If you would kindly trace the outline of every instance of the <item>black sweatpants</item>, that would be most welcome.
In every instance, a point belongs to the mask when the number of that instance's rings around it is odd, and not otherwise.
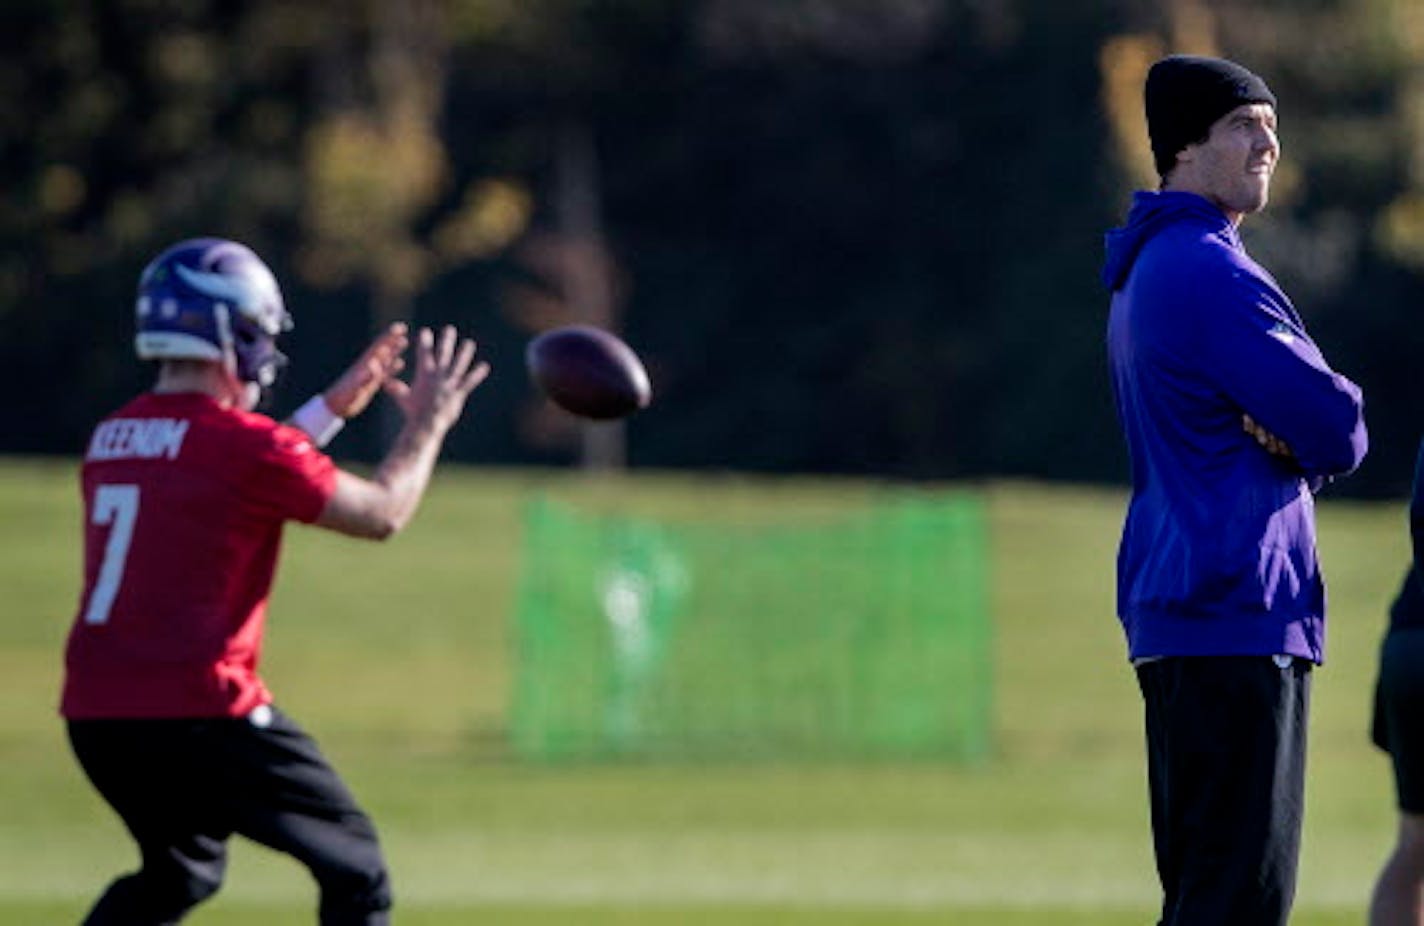
[[[75,720],[68,724],[71,747],[90,781],[121,818],[140,848],[142,868],[111,883],[84,922],[89,926],[157,926],[174,923],[220,887],[225,869],[227,839],[235,833],[299,859],[310,870],[320,889],[320,923],[324,926],[386,926],[391,902],[388,876],[373,826],[311,738],[276,709],[260,708],[249,718]]]
[[[1139,665],[1136,672],[1144,699],[1152,825],[1157,866],[1164,894],[1160,926],[1286,926],[1294,896],[1302,819],[1311,664],[1307,660],[1249,656],[1167,658]]]
[[[1398,807],[1402,812],[1417,815],[1424,814],[1424,676],[1424,627],[1391,628],[1381,643],[1375,695],[1372,734],[1373,742],[1390,755],[1393,766]]]

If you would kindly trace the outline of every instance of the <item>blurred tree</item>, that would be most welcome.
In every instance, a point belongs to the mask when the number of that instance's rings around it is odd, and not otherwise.
[[[372,0],[334,11],[328,4],[315,4],[307,10],[325,23],[316,63],[317,111],[304,140],[306,187],[301,265],[305,278],[321,286],[336,286],[360,278],[372,284],[375,326],[411,316],[411,302],[435,273],[464,261],[491,258],[524,232],[531,209],[529,195],[516,180],[480,177],[450,203],[447,196],[452,171],[449,154],[441,134],[450,40],[447,18],[451,4],[442,0]],[[507,6],[495,0],[465,0],[458,6],[468,18]]]
[[[142,371],[113,349],[131,337],[131,292],[142,257],[175,237],[218,231],[260,243],[296,202],[301,173],[289,156],[301,118],[291,101],[285,38],[256,29],[239,4],[200,0],[180,5],[128,0],[101,2],[26,1],[6,4],[0,72],[4,111],[0,139],[6,194],[0,201],[0,358],[8,393],[20,397],[8,428],[7,445],[17,449],[75,450],[94,415],[140,383]],[[64,382],[41,406],[34,383]]]
[[[1244,228],[1252,251],[1278,273],[1336,364],[1366,385],[1375,450],[1347,491],[1400,492],[1420,430],[1410,397],[1423,334],[1410,316],[1424,266],[1424,84],[1419,0],[778,0],[367,0],[338,6],[316,0],[14,0],[6,4],[0,61],[0,387],[13,397],[0,450],[74,452],[92,420],[143,381],[126,352],[132,286],[143,259],[168,240],[206,232],[246,239],[272,260],[298,313],[286,402],[314,390],[382,318],[456,321],[479,332],[497,373],[480,394],[480,426],[452,435],[451,455],[500,462],[564,462],[577,451],[532,440],[520,352],[531,328],[584,319],[621,327],[650,363],[658,402],[628,424],[627,455],[635,465],[872,473],[913,478],[1002,474],[1119,480],[1126,464],[1112,415],[1101,343],[1106,298],[1097,282],[1100,233],[1118,222],[1132,188],[1154,182],[1141,112],[1141,76],[1158,53],[1190,50],[1238,57],[1266,75],[1281,98],[1284,154],[1271,209]],[[374,450],[365,426],[355,426],[341,447]],[[35,383],[63,382],[42,405]]]
[[[599,140],[594,122],[612,96],[623,91],[624,71],[637,67],[638,58],[629,56],[628,38],[657,34],[677,11],[665,2],[567,3],[560,0],[537,0],[528,3],[500,6],[500,16],[472,17],[478,26],[468,53],[485,61],[484,67],[468,71],[476,85],[496,75],[503,90],[513,83],[524,110],[520,136],[535,166],[544,176],[541,212],[510,255],[511,273],[502,291],[506,314],[527,336],[553,326],[582,323],[620,332],[623,277],[605,232]],[[577,446],[583,465],[593,468],[620,468],[627,459],[626,432],[622,423],[579,423],[537,397],[519,413],[521,435],[541,447]]]
[[[621,288],[619,271],[604,234],[598,161],[588,125],[572,121],[562,124],[556,135],[553,228],[528,235],[513,254],[524,276],[509,280],[504,295],[506,310],[525,332],[533,334],[550,328],[583,323],[616,332],[620,329]],[[626,465],[626,429],[623,422],[581,423],[541,399],[525,412],[524,431],[535,443],[557,446],[575,437],[584,467],[601,470],[618,469]]]
[[[304,143],[306,190],[299,264],[306,279],[321,287],[336,287],[355,279],[368,282],[373,297],[368,330],[413,317],[413,302],[434,275],[460,263],[494,256],[524,232],[532,210],[528,193],[515,181],[479,177],[449,206],[446,196],[451,174],[449,156],[440,132],[451,38],[447,20],[452,5],[442,0],[368,0],[365,4],[333,10],[324,3],[309,8],[326,23],[316,61],[318,108]],[[459,9],[477,22],[506,8],[502,2],[463,0]],[[394,410],[387,406],[386,435],[399,428]]]

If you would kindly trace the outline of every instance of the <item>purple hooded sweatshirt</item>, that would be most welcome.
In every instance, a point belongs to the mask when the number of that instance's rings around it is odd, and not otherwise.
[[[1219,209],[1198,195],[1180,192],[1138,192],[1124,227],[1109,232],[1103,279],[1112,295],[1107,341],[1116,405],[1130,453],[1133,489],[1118,556],[1118,608],[1132,659],[1169,656],[1290,654],[1321,663],[1325,653],[1325,592],[1316,551],[1313,487],[1356,468],[1368,449],[1361,390],[1330,369],[1290,302],[1270,275],[1247,255],[1236,229]],[[1242,428],[1245,414],[1289,446],[1293,459],[1270,455]]]

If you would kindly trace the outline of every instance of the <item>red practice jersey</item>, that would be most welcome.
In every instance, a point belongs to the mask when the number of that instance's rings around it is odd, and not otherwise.
[[[314,522],[335,490],[336,467],[303,433],[258,414],[223,407],[206,395],[147,393],[101,422],[92,435],[82,470],[85,521],[84,590],[68,642],[61,713],[68,718],[239,716],[272,699],[257,673],[268,601],[285,521]]]

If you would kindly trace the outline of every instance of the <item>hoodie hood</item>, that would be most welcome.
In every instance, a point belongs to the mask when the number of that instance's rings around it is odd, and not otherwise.
[[[1116,291],[1123,286],[1143,246],[1165,227],[1183,219],[1195,219],[1231,233],[1231,239],[1235,241],[1235,231],[1230,222],[1218,208],[1197,194],[1177,191],[1138,191],[1134,195],[1126,223],[1121,227],[1110,231],[1105,235],[1106,258],[1102,273],[1102,281],[1109,291]]]

